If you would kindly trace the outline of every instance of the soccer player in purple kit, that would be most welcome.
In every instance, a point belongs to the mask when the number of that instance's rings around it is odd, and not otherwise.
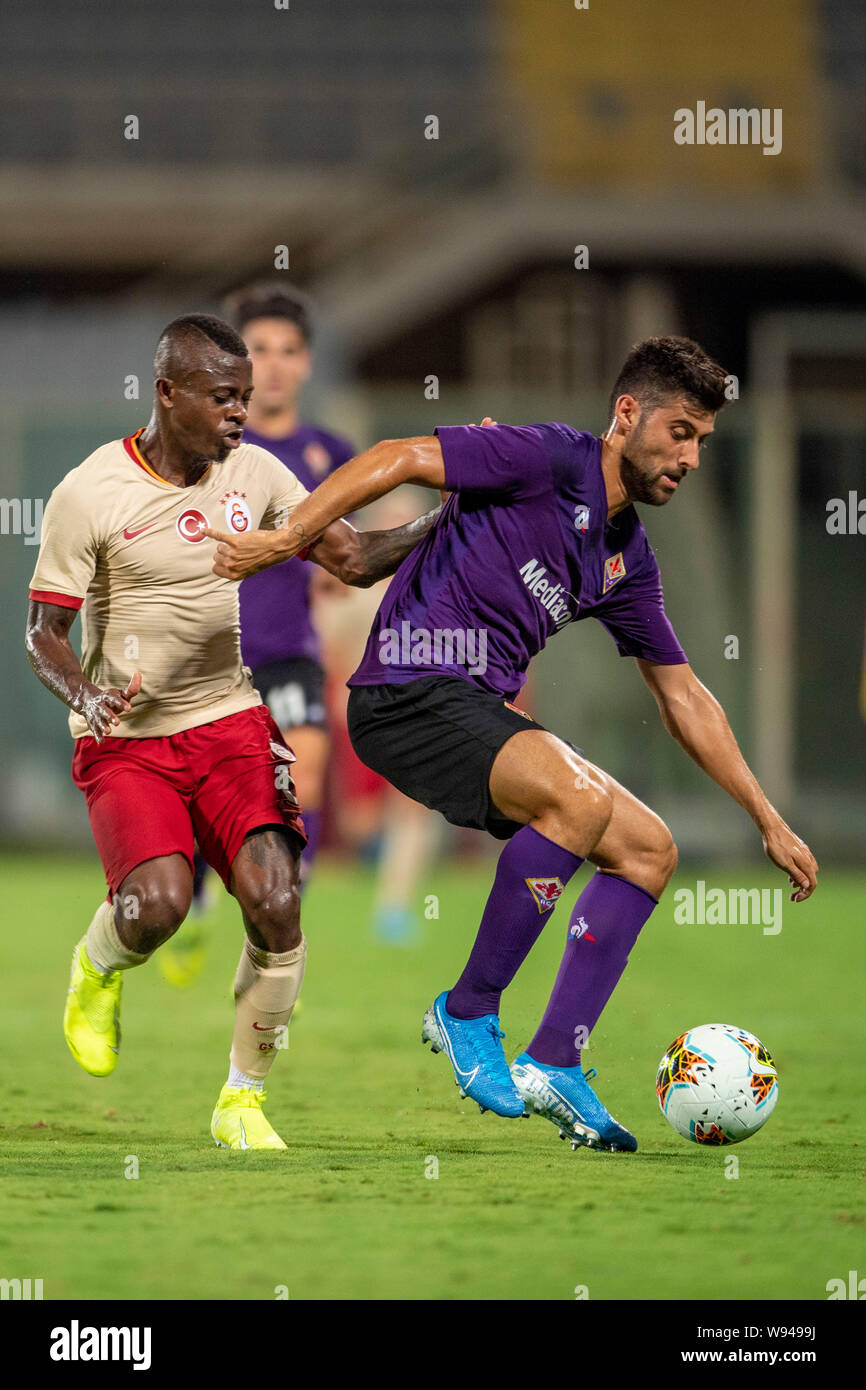
[[[629,353],[611,394],[611,422],[602,439],[564,424],[439,428],[434,436],[383,442],[345,465],[297,508],[288,531],[234,537],[217,534],[216,572],[234,579],[297,552],[334,520],[407,481],[445,489],[452,494],[427,538],[401,565],[376,616],[363,660],[350,682],[349,730],[358,756],[403,791],[459,825],[483,828],[506,843],[468,962],[454,987],[439,994],[424,1016],[422,1039],[449,1057],[461,1092],[501,1116],[541,1113],[577,1146],[634,1152],[638,1142],[602,1105],[581,1068],[580,1051],[617,985],[635,942],[675,870],[677,856],[672,834],[658,816],[577,750],[513,708],[530,659],[561,628],[592,615],[610,632],[621,655],[633,655],[672,737],[755,821],[769,859],[789,877],[794,903],[807,899],[817,886],[817,865],[809,849],[771,805],[744,760],[720,704],[696,677],[665,613],[659,569],[633,504],[664,506],[699,463],[699,453],[724,402],[725,373],[696,343],[681,337],[647,339]],[[532,1040],[509,1068],[501,1045],[500,998],[529,952],[569,880],[587,858],[596,869],[572,910],[564,953],[550,999]]]

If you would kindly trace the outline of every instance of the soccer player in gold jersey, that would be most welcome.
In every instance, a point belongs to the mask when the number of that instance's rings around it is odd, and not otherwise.
[[[243,339],[220,319],[194,314],[174,320],[161,335],[155,356],[155,404],[149,423],[128,438],[104,444],[61,480],[46,506],[41,546],[31,584],[26,647],[37,677],[70,708],[69,727],[75,742],[72,776],[84,794],[109,891],[75,950],[63,1027],[77,1061],[92,1075],[108,1075],[116,1066],[120,1043],[119,1009],[124,972],[142,965],[179,928],[190,906],[194,839],[240,905],[246,935],[235,981],[236,1012],[229,1075],[213,1113],[211,1132],[218,1145],[234,1148],[286,1148],[262,1112],[264,1079],[284,1042],[305,969],[306,941],[300,926],[298,879],[304,828],[290,773],[293,757],[241,661],[237,585],[212,573],[214,546],[205,529],[216,526],[234,533],[283,526],[308,492],[280,460],[242,439],[252,387],[252,367]],[[344,582],[365,586],[392,572],[432,525],[432,516],[393,531],[361,533],[339,520],[309,550],[308,557]],[[69,633],[79,608],[82,614],[81,658],[72,648]]]

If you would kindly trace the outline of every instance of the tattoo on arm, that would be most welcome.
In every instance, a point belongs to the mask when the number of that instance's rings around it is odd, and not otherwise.
[[[359,532],[361,542],[363,570],[359,582],[361,587],[368,587],[381,579],[394,573],[408,554],[424,539],[435,524],[442,510],[441,506],[412,522],[390,530]]]

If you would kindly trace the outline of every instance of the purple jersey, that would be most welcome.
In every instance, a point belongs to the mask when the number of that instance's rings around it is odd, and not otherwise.
[[[310,568],[303,560],[293,559],[248,577],[241,584],[239,589],[242,657],[245,665],[253,669],[265,663],[301,656],[319,660],[319,645],[310,614]],[[295,433],[283,439],[267,438],[249,429],[244,429],[244,441],[258,445],[279,458],[309,491],[313,491],[323,479],[354,455],[355,450],[347,440],[324,431],[311,424],[301,423]]]
[[[591,616],[600,620],[613,637],[620,653],[666,665],[688,661],[665,614],[659,567],[634,507],[629,505],[608,522],[600,439],[564,424],[546,423],[532,426],[446,427],[437,430],[444,456],[446,487],[452,493],[433,529],[400,566],[377,612],[362,661],[348,685],[402,684],[432,674],[458,676],[502,697],[512,698],[524,684],[529,661],[561,627]]]

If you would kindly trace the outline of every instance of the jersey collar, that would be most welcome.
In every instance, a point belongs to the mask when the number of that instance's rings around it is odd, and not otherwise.
[[[150,467],[143,455],[138,445],[138,440],[145,430],[144,425],[132,435],[123,439],[123,447],[136,464],[157,481],[165,486],[182,490],[179,485],[163,478]],[[211,464],[199,480],[200,483],[208,474],[212,465]]]

